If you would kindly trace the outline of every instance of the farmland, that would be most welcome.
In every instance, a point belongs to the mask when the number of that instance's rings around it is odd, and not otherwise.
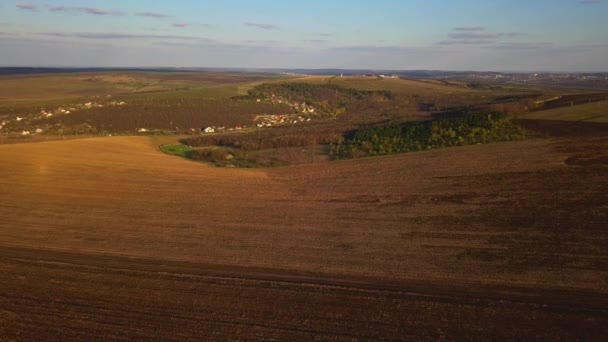
[[[492,88],[475,89],[462,82],[448,81],[366,78],[358,77],[301,77],[270,74],[195,72],[190,73],[170,72],[106,72],[102,73],[84,73],[0,76],[0,134],[29,134],[62,135],[116,135],[133,134],[140,129],[155,134],[191,134],[207,127],[255,126],[260,124],[257,118],[281,115],[303,115],[301,106],[305,106],[306,117],[293,119],[306,121],[313,120],[322,124],[329,120],[345,127],[389,120],[406,121],[425,119],[435,115],[444,115],[465,110],[488,111],[503,111],[512,114],[524,111],[525,102],[552,96],[534,89],[499,86]]]
[[[81,73],[61,75],[36,75],[0,76],[0,133],[20,134],[24,131],[34,132],[37,128],[50,135],[71,135],[78,134],[101,135],[132,134],[139,129],[154,130],[163,134],[182,133],[208,125],[249,125],[257,114],[278,113],[291,109],[287,107],[254,102],[232,101],[231,97],[239,95],[241,86],[285,78],[278,75],[267,74],[225,73],[175,73],[132,72],[128,73]],[[73,108],[67,116],[59,110]],[[48,111],[55,116],[46,116]],[[112,106],[119,102],[122,106]],[[94,106],[85,107],[86,103]]]
[[[23,101],[30,100],[40,100],[62,98],[77,98],[85,96],[114,95],[168,91],[178,89],[206,88],[222,85],[231,85],[272,79],[273,77],[266,74],[216,73],[144,72],[104,72],[102,73],[88,73],[35,75],[6,75],[0,76],[0,100]]]
[[[0,146],[0,216],[0,266],[2,270],[2,336],[21,339],[56,338],[185,338],[214,333],[216,337],[303,339],[330,337],[391,339],[406,336],[415,339],[434,339],[450,336],[515,339],[533,334],[539,338],[602,337],[608,318],[605,223],[608,186],[602,161],[608,143],[607,139],[543,140],[464,147],[381,158],[344,161],[328,164],[266,170],[218,169],[162,154],[147,137],[118,137]],[[596,150],[597,163],[570,165],[564,162]],[[56,317],[40,325],[41,317]],[[555,183],[560,185],[559,196],[555,197]],[[75,149],[88,152],[74,155]]]
[[[532,112],[521,117],[523,118],[529,119],[550,120],[577,121],[596,122],[608,122],[608,102],[604,101],[573,106],[567,106],[558,108]]]
[[[205,72],[143,72],[3,76],[16,86],[0,88],[0,122],[7,121],[0,140],[0,340],[525,340],[601,340],[608,332],[608,126],[600,92],[574,92],[501,83],[474,85],[465,80],[423,80]],[[61,88],[44,90],[44,79],[66,82]],[[574,106],[567,100],[597,101]]]

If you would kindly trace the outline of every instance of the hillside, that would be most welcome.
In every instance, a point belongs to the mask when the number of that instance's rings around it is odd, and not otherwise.
[[[0,264],[5,280],[1,283],[2,335],[37,339],[50,334],[83,339],[141,334],[141,338],[192,337],[205,331],[216,331],[218,338],[230,336],[289,339],[331,335],[352,338],[391,339],[404,336],[435,339],[446,333],[489,338],[521,338],[530,334],[548,339],[584,336],[593,339],[605,333],[607,288],[605,223],[608,186],[605,176],[606,139],[542,140],[463,147],[403,155],[268,170],[218,169],[160,153],[147,137],[116,137],[0,146],[0,204]],[[64,317],[48,326],[18,319],[17,313],[35,317]],[[483,330],[491,320],[493,330]],[[357,304],[366,309],[362,316]]]

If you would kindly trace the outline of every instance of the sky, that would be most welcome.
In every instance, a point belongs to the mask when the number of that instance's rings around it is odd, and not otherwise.
[[[543,71],[576,72],[608,70],[608,0],[273,0],[89,0],[40,0],[22,1],[0,0],[0,66],[93,67],[206,67],[229,68],[321,68],[410,70]]]

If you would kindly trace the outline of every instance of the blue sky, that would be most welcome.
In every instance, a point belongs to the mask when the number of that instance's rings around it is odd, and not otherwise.
[[[128,0],[80,1],[74,0],[18,1],[0,0],[0,66],[101,66],[106,67],[129,66],[291,68],[346,68],[528,71],[608,71],[608,0],[309,0],[305,1],[185,0]]]

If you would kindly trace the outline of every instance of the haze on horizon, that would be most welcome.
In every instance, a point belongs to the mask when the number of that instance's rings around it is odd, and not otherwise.
[[[193,67],[399,69],[526,71],[608,71],[608,25],[605,19],[608,9],[608,0],[539,0],[535,1],[511,0],[456,0],[452,1],[432,0],[325,1],[321,0],[279,2],[271,0],[181,1],[132,1],[102,0],[17,1],[1,0],[0,5],[0,66],[113,67]]]

